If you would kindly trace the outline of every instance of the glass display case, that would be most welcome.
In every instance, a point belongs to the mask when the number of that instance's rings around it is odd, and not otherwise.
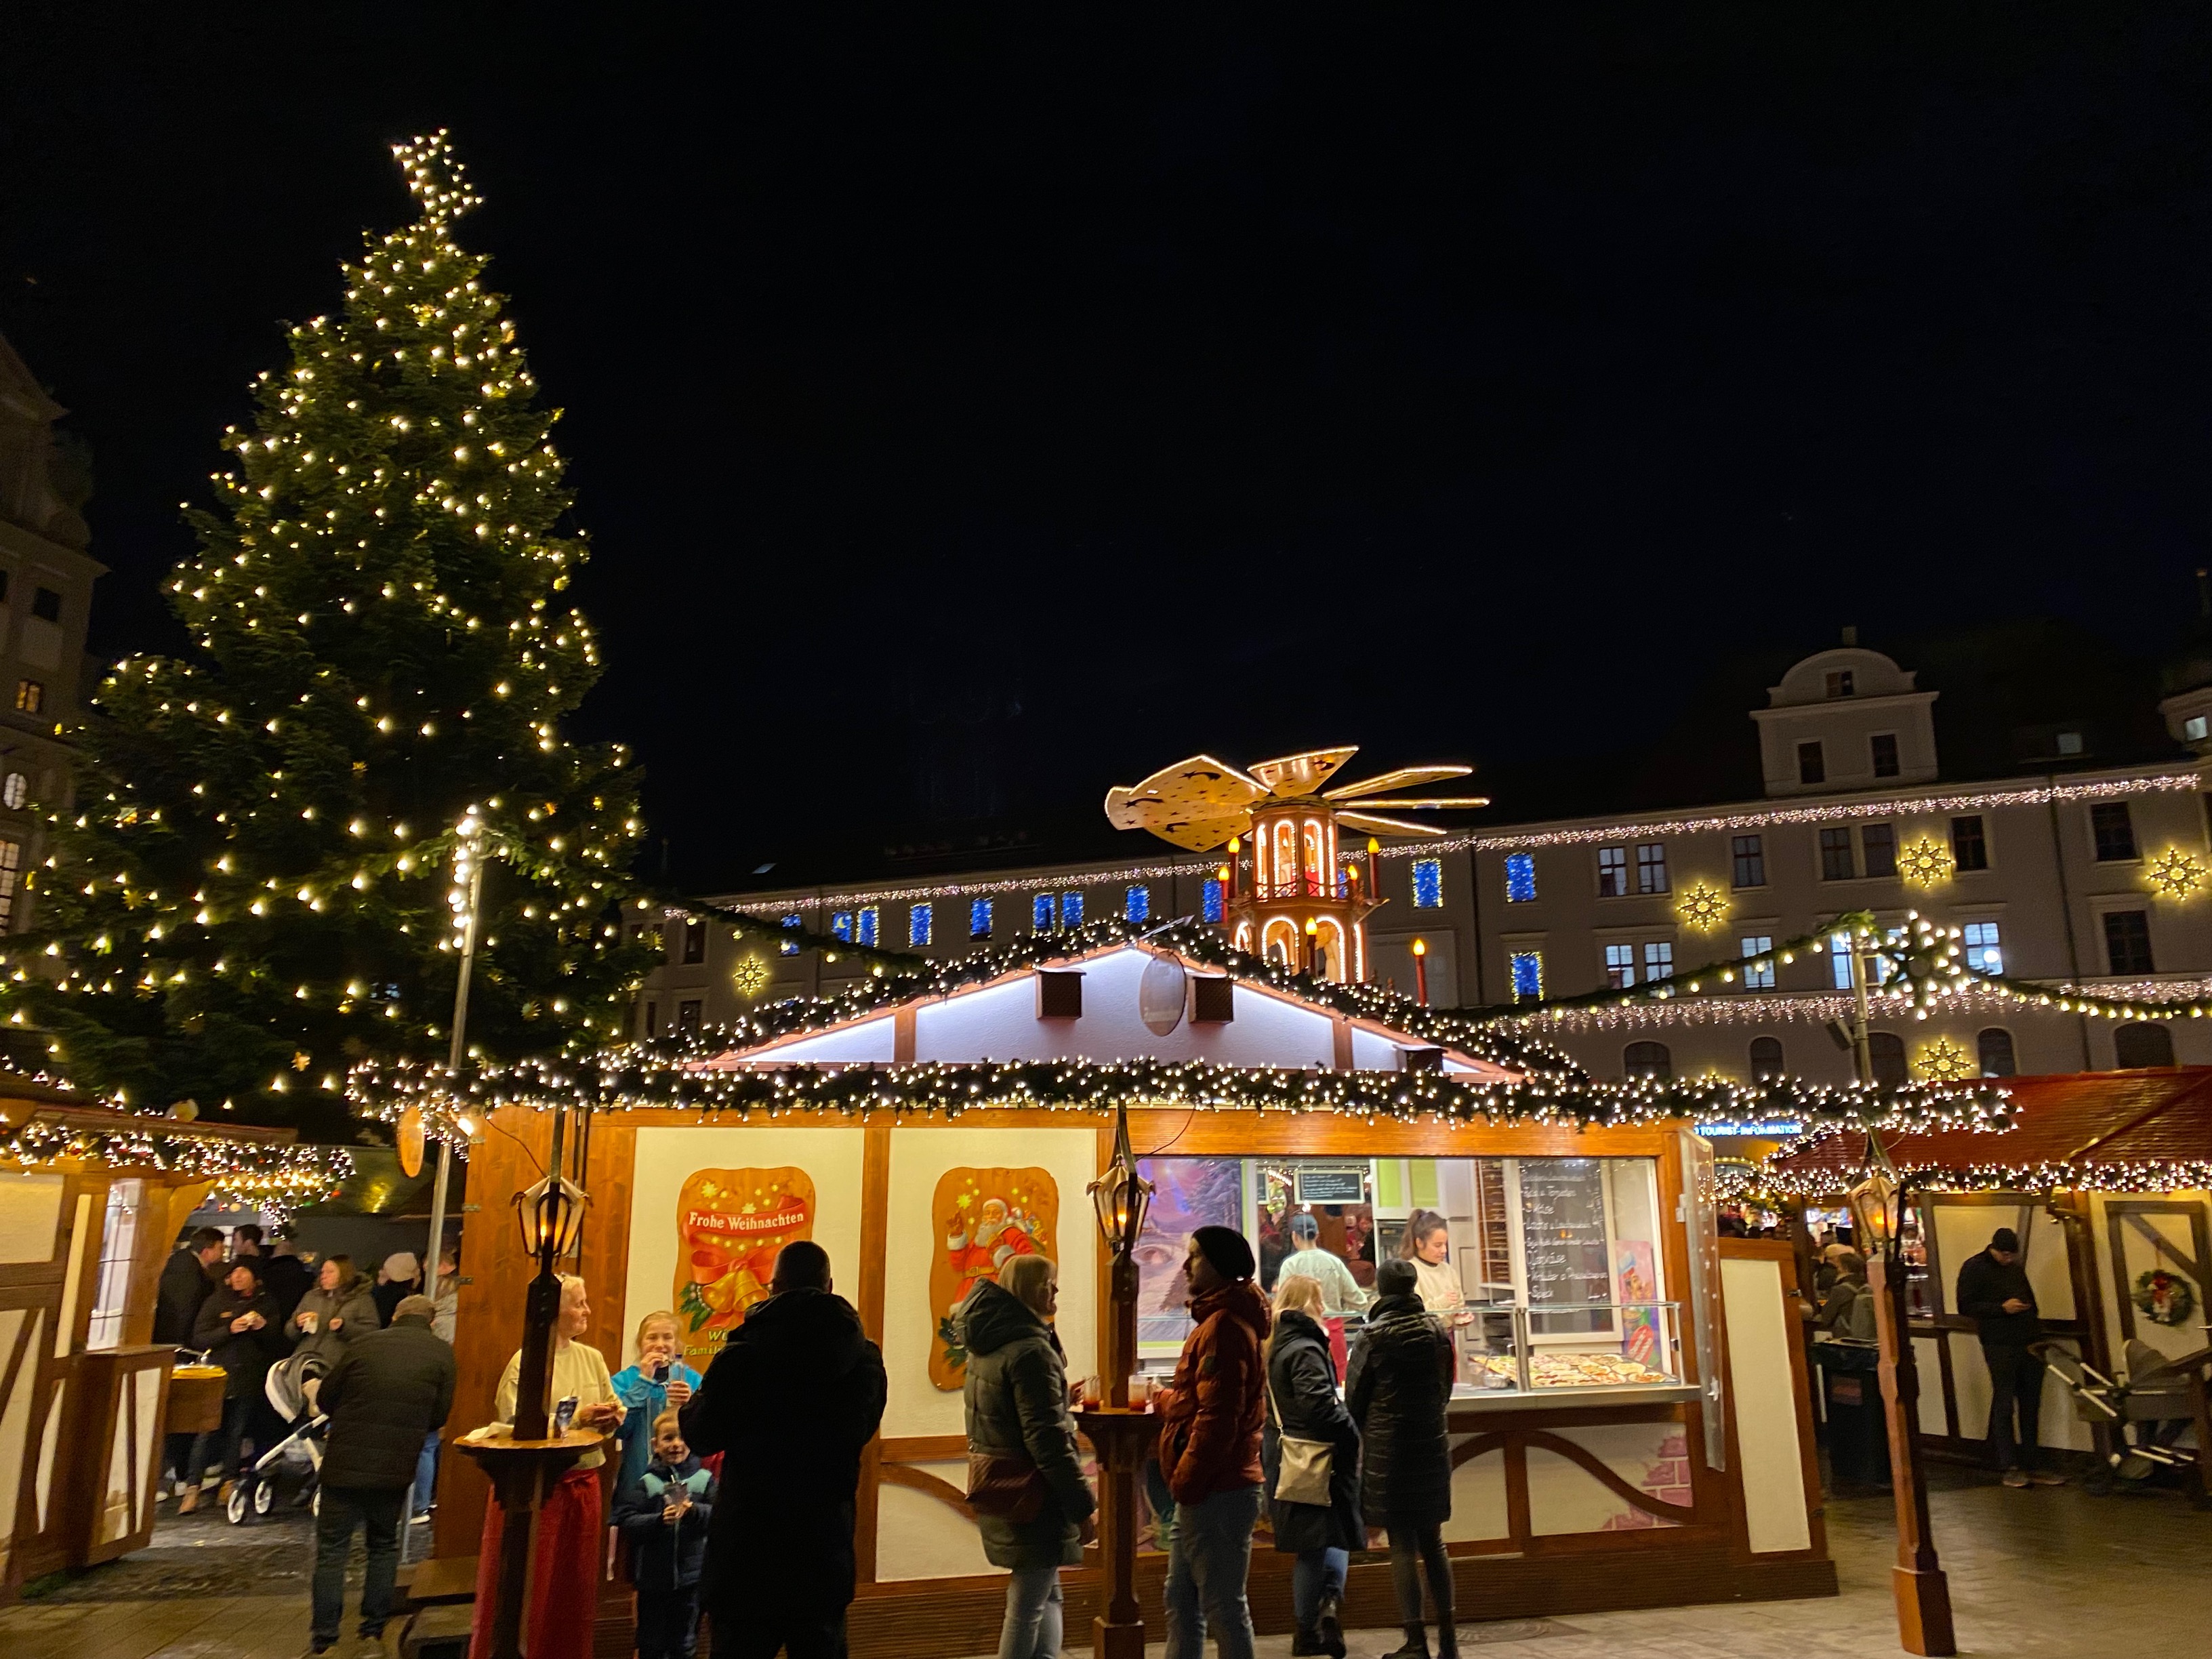
[[[1510,1393],[1528,1395],[1630,1387],[1680,1386],[1680,1304],[1669,1303],[1590,1303],[1576,1310],[1583,1326],[1568,1344],[1557,1340],[1557,1334],[1539,1329],[1552,1316],[1519,1304],[1472,1304],[1455,1316],[1439,1316],[1451,1331],[1457,1364],[1455,1400]]]

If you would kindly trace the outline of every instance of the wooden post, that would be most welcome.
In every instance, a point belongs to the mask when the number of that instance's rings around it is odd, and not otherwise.
[[[1918,1428],[1919,1383],[1910,1332],[1904,1264],[1885,1249],[1869,1255],[1869,1285],[1875,1294],[1881,1382],[1889,1437],[1899,1541],[1893,1581],[1901,1647],[1921,1656],[1952,1656],[1957,1653],[1948,1586],[1932,1538],[1925,1473]]]

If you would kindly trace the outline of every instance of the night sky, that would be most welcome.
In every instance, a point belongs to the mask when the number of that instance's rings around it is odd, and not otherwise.
[[[671,11],[349,4],[204,8],[25,3],[0,31],[0,323],[94,451],[98,652],[175,647],[180,637],[155,592],[254,372],[281,362],[280,324],[336,307],[338,259],[407,212],[388,142],[446,125],[489,205],[464,227],[512,301],[598,552],[578,588],[611,663],[583,724],[642,751],[649,816],[678,880],[915,872],[1011,852],[1139,852],[1103,827],[1103,790],[1201,748],[1236,759],[1348,740],[1378,765],[1459,758],[1499,796],[1494,819],[1756,787],[1749,708],[1780,666],[1853,623],[1947,694],[1937,718],[2069,719],[2076,681],[2141,675],[2195,607],[2191,568],[2208,559],[2212,13],[2201,7],[1331,8],[1205,19],[1126,9],[787,8],[732,22]]]

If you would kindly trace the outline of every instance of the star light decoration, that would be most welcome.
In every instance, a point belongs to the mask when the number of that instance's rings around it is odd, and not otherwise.
[[[1917,1065],[1919,1075],[1930,1082],[1940,1084],[1956,1083],[1973,1075],[1978,1068],[1966,1049],[1946,1036],[1939,1036],[1922,1050]]]
[[[2204,885],[2208,872],[2205,864],[2179,848],[2170,848],[2146,867],[2145,884],[2157,897],[2173,902],[2186,902]]]
[[[769,981],[769,971],[762,959],[756,956],[748,956],[739,961],[732,972],[732,983],[738,992],[749,999],[757,996]]]
[[[1932,887],[1949,878],[1955,867],[1955,860],[1948,848],[1933,838],[1924,836],[1900,849],[1897,858],[1897,872],[1905,882],[1923,888]]]
[[[1711,933],[1724,922],[1729,908],[1729,901],[1721,892],[1709,884],[1700,883],[1685,891],[1675,906],[1677,914],[1686,926],[1699,933]]]

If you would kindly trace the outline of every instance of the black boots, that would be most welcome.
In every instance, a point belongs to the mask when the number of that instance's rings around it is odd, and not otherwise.
[[[1425,1626],[1418,1623],[1403,1626],[1406,1640],[1401,1647],[1384,1656],[1382,1659],[1431,1659]],[[1455,1626],[1449,1620],[1439,1624],[1435,1659],[1459,1659]]]
[[[1321,1603],[1315,1632],[1317,1638],[1316,1653],[1328,1656],[1333,1659],[1344,1659],[1346,1650],[1340,1618],[1340,1605],[1339,1598],[1326,1595]]]
[[[1322,1645],[1316,1630],[1302,1626],[1295,1628],[1290,1650],[1292,1659],[1316,1659],[1329,1652]]]

